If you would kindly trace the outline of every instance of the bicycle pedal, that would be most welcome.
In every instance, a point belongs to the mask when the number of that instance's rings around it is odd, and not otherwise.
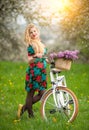
[[[54,114],[56,111],[57,110],[54,109],[50,110],[50,114]]]
[[[69,100],[69,104],[73,104],[73,100]]]

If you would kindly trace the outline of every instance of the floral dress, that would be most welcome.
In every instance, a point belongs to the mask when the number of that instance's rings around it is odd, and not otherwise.
[[[45,90],[47,88],[46,73],[46,60],[43,58],[36,58],[34,62],[29,64],[29,65],[26,71],[26,75],[25,88],[27,92],[30,92],[31,89],[34,89],[40,91],[41,90]],[[33,48],[30,44],[28,48],[27,47],[28,55],[29,56],[33,56],[35,53]],[[47,50],[45,47],[44,52],[45,55],[47,51]]]

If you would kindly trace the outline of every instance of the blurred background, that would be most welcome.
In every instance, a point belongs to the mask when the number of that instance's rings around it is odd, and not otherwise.
[[[47,47],[48,49],[48,53],[53,52],[55,52],[63,50],[74,50],[76,49],[80,51],[79,58],[79,62],[88,63],[89,63],[89,0],[1,0],[0,3],[0,61],[27,61],[27,57],[26,44],[24,41],[24,34],[26,26],[30,23],[34,23],[39,28],[42,41]]]

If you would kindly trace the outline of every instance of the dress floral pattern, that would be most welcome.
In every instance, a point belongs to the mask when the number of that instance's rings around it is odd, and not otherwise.
[[[30,92],[31,89],[34,89],[40,91],[41,90],[45,90],[47,88],[46,75],[46,62],[45,58],[36,58],[34,62],[29,64],[29,65],[26,71],[26,75],[25,88],[27,92]],[[35,53],[33,48],[31,45],[27,48],[28,54],[28,56],[33,56]],[[45,47],[44,52],[45,55],[47,51],[47,50]]]

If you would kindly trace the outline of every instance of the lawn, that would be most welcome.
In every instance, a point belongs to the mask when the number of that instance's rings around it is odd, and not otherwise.
[[[60,74],[65,74],[67,81],[68,88],[70,88],[76,95],[78,99],[79,105],[79,111],[78,115],[76,119],[73,123],[69,124],[68,123],[64,124],[62,122],[58,121],[46,122],[43,120],[42,119],[40,113],[40,108],[41,102],[36,103],[34,106],[35,118],[33,119],[29,119],[26,112],[19,121],[16,116],[17,112],[18,106],[19,103],[23,104],[25,101],[26,93],[24,89],[25,74],[26,66],[27,68],[27,63],[19,62],[0,62],[0,130],[28,130],[26,129],[33,130],[55,130],[53,129],[60,130],[80,130],[84,129],[85,130],[89,130],[89,64],[75,63],[73,63],[70,71],[63,72]],[[48,72],[48,88],[51,84],[50,83],[49,74]],[[47,69],[49,73],[49,71],[48,67]]]

